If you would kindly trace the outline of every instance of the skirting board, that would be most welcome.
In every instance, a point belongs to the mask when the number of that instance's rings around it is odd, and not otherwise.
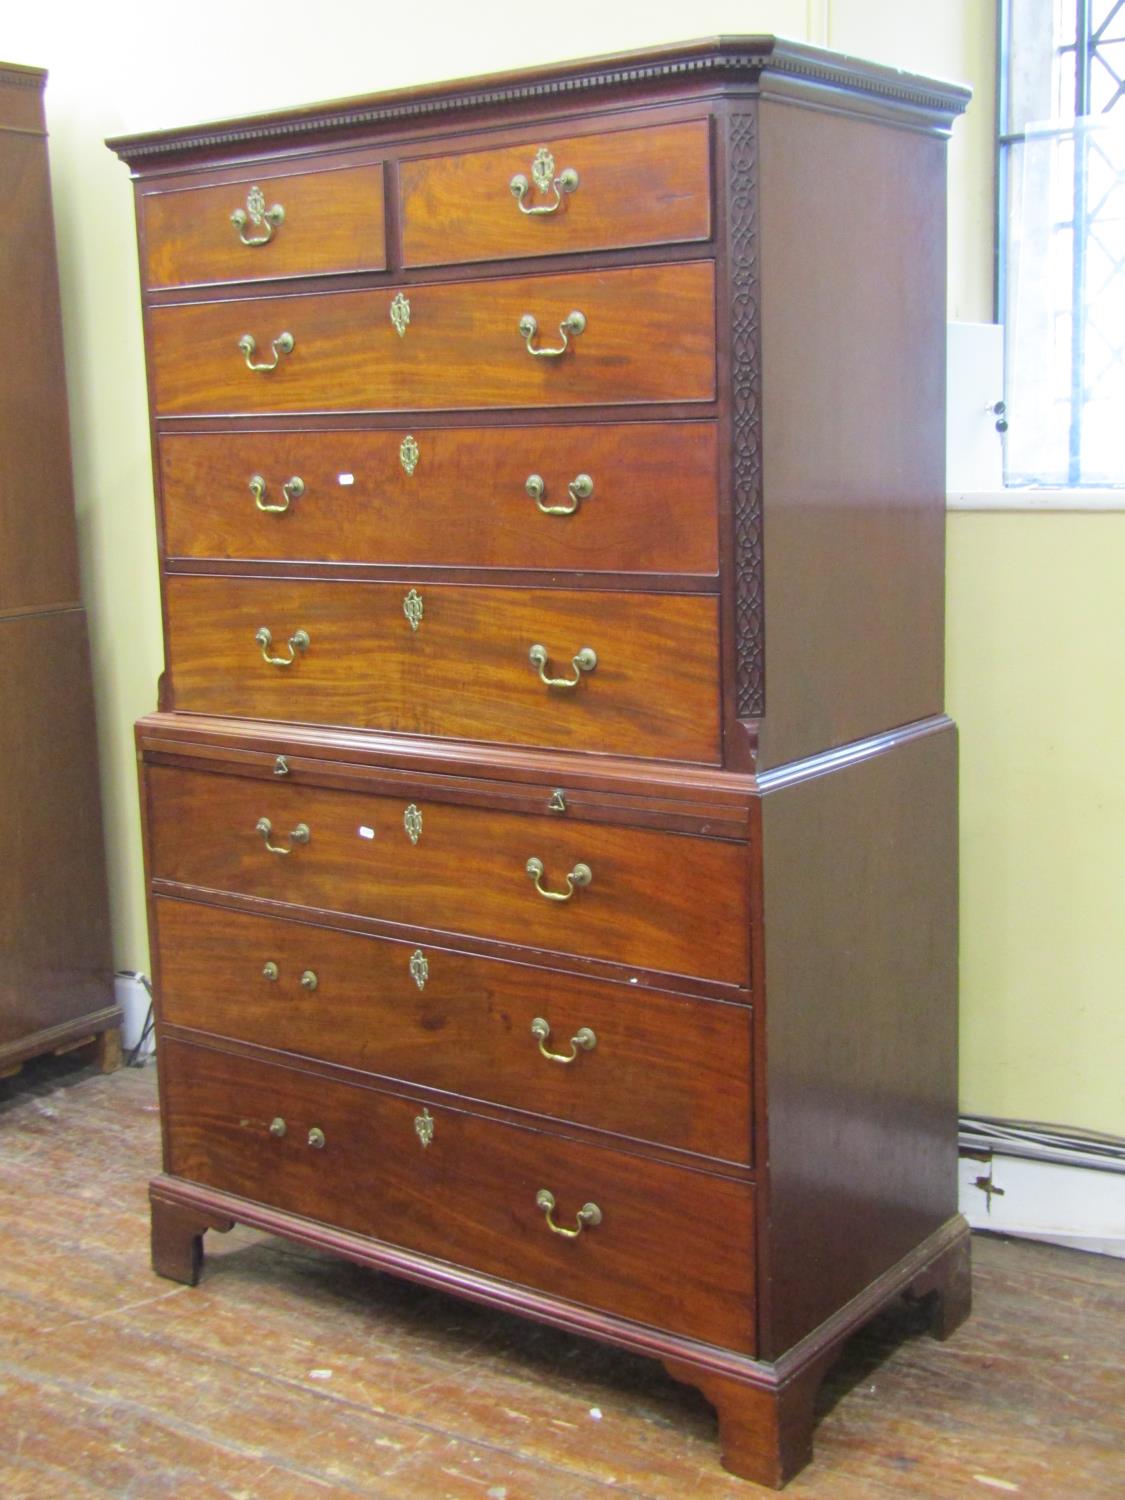
[[[961,1155],[959,1166],[959,1206],[972,1228],[1049,1242],[1073,1248],[1125,1258],[1125,1173],[984,1152]]]

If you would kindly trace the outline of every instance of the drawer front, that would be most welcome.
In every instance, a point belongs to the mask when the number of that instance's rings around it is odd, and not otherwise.
[[[163,898],[156,901],[162,1021],[441,1090],[743,1164],[750,1163],[750,1011],[745,1007],[692,999],[414,944],[380,939]]]
[[[753,1353],[753,1191],[750,1185],[474,1117],[469,1114],[167,1040],[159,1054],[168,1167],[175,1175],[633,1319]],[[573,1228],[583,1204],[596,1204],[602,1218],[571,1239],[552,1232],[537,1199],[544,1189],[554,1197],[556,1223]]]
[[[745,845],[697,836],[418,800],[162,766],[147,767],[151,875],[159,879],[451,933],[463,933],[565,954],[589,955],[626,965],[746,985],[748,978],[747,858]],[[532,857],[544,863],[540,884],[547,892],[566,893],[568,874],[583,863],[593,878],[563,902],[539,894],[526,867]],[[270,821],[269,843],[291,853],[271,854],[257,825],[263,817]],[[289,837],[302,824],[308,831],[307,843]]]
[[[716,573],[717,569],[716,438],[712,422],[555,427],[402,429],[382,432],[349,431],[166,436],[160,445],[166,552],[173,557],[225,557],[604,572]]]
[[[408,289],[409,319],[397,333],[391,310],[406,293],[385,290],[183,304],[149,310],[150,362],[157,415],[561,406],[660,401],[712,401],[715,394],[713,265],[695,263],[487,281],[412,286]],[[585,317],[584,332],[566,335],[565,352],[555,358],[529,353],[520,320],[531,314],[538,325],[530,346],[536,350],[564,348],[560,326],[574,310]],[[247,334],[255,341],[252,353],[239,347]],[[283,353],[282,335],[292,338],[292,351]],[[275,368],[252,371],[246,360]]]
[[[710,762],[719,761],[717,600],[709,596],[425,585],[178,576],[167,578],[168,652],[175,706],[181,711],[373,728],[396,732]],[[587,671],[573,664],[584,650],[592,650],[597,662]],[[533,665],[530,652],[538,644],[548,652],[544,667]],[[309,637],[305,649],[290,644],[301,630]],[[540,673],[553,682],[575,682],[573,687],[545,686]],[[268,646],[256,639],[262,627],[271,632]]]
[[[708,239],[711,229],[708,123],[703,120],[570,138],[546,137],[497,149],[401,163],[404,265],[421,266]]]
[[[379,164],[356,167],[295,171],[281,175],[257,174],[213,186],[145,189],[141,199],[145,285],[151,289],[183,285],[217,283],[384,269],[386,265],[383,167]]]

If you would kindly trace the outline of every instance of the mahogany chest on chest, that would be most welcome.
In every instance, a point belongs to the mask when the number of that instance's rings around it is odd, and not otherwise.
[[[205,1230],[242,1222],[657,1357],[716,1404],[728,1468],[779,1485],[809,1456],[815,1385],[847,1335],[894,1296],[934,1294],[934,1329],[948,1333],[967,1311],[967,1232],[955,1209],[955,732],[942,710],[945,139],[964,92],[768,38],[733,38],[457,83],[114,142],[135,175],[168,653],[159,711],[139,722],[166,1171],[152,1185],[154,1264],[163,1275],[194,1280]]]

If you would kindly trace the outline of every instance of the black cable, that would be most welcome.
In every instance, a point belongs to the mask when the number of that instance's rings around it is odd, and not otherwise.
[[[126,1057],[125,1067],[141,1067],[146,1064],[140,1059],[141,1049],[154,1030],[154,1014],[152,986],[147,976],[139,971],[123,971],[116,971],[118,977],[132,978],[142,984],[149,998],[149,1004],[139,1039]]]

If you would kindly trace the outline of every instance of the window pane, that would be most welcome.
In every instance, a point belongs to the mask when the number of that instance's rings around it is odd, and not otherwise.
[[[1067,40],[1074,44],[1074,0],[1014,0],[1010,0],[1009,17],[1008,118],[1003,128],[1009,133],[1022,132],[1028,122],[1056,118],[1059,106],[1058,89],[1057,48]],[[1071,64],[1070,108],[1073,101],[1073,53]]]
[[[1125,408],[1125,115],[1107,118],[1103,114],[1064,126],[1052,123],[1029,126],[1025,143],[1011,147],[1009,171],[1009,292],[1006,325],[1006,379],[1010,424],[1006,448],[1007,484],[1125,484],[1125,444],[1122,440],[1122,412]]]

